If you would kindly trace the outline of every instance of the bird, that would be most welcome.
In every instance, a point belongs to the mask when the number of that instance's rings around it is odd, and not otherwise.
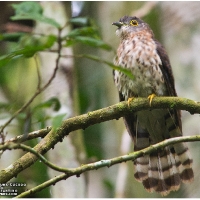
[[[134,16],[124,16],[117,21],[111,24],[117,26],[116,35],[121,39],[114,60],[114,65],[119,66],[130,71],[134,77],[132,79],[120,70],[113,70],[114,81],[119,93],[119,101],[129,101],[139,97],[149,98],[150,104],[155,96],[177,96],[175,88],[174,78],[169,58],[163,45],[155,39],[153,31],[148,24],[141,19]],[[149,155],[144,155],[134,160],[135,171],[134,175],[137,181],[142,182],[145,189],[149,192],[156,192],[163,196],[167,195],[172,191],[177,191],[180,187],[181,183],[190,183],[194,178],[194,173],[192,167],[193,160],[190,156],[189,150],[185,143],[178,143],[157,150]],[[172,108],[164,109],[153,109],[143,110],[126,114],[123,118],[128,132],[134,144],[134,151],[138,151],[152,145],[170,138],[182,136],[182,128],[181,115],[180,111]]]

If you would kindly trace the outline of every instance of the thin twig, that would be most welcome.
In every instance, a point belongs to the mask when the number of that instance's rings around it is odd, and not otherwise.
[[[34,58],[36,65],[37,74],[38,78],[38,82],[37,89],[39,90],[41,87],[41,81],[42,83],[41,78],[41,76],[39,68],[39,66],[36,55],[34,55]]]
[[[6,144],[10,142],[16,142],[14,143],[21,142],[22,142],[30,140],[41,137],[42,138],[46,136],[51,130],[51,127],[47,127],[46,129],[42,129],[35,131],[32,132],[25,135],[21,135],[14,138],[9,139],[9,140],[3,142]]]
[[[200,141],[200,135],[197,135],[193,136],[188,136],[171,138],[163,141],[154,145],[152,145],[142,150],[131,153],[130,154],[117,157],[111,159],[103,160],[96,162],[88,164],[82,165],[79,167],[72,169],[68,169],[68,172],[57,176],[33,188],[25,192],[24,192],[17,196],[17,198],[27,197],[31,194],[35,193],[51,185],[54,185],[61,180],[63,180],[75,175],[75,176],[79,177],[83,172],[94,170],[104,167],[108,167],[124,162],[129,161],[133,161],[137,158],[143,155],[152,153],[159,149],[166,147],[166,146],[182,142],[191,142]]]
[[[66,168],[62,168],[58,166],[57,166],[54,164],[45,159],[45,157],[38,153],[33,149],[32,148],[27,146],[27,145],[22,144],[10,143],[6,143],[8,144],[0,145],[0,150],[4,151],[7,150],[17,149],[21,149],[23,150],[31,153],[38,157],[38,159],[42,161],[45,164],[51,168],[55,170],[60,172],[64,172],[67,173],[72,171]]]

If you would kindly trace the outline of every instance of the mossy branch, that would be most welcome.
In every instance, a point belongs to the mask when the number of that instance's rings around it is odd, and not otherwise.
[[[18,143],[19,141],[20,143],[23,142],[37,138],[42,138],[48,134],[46,133],[49,133],[50,132],[52,128],[50,127],[46,127],[48,128],[38,130],[36,131],[31,132],[27,134],[17,136],[8,140],[3,144],[6,144],[12,142]]]
[[[80,129],[84,129],[92,125],[106,121],[119,118],[130,112],[133,112],[141,110],[161,108],[172,108],[181,110],[185,110],[191,113],[191,114],[200,113],[200,103],[195,101],[184,98],[174,97],[155,97],[152,102],[151,107],[147,98],[135,98],[128,106],[127,102],[121,102],[117,104],[85,114],[68,119],[63,122],[60,128],[56,130],[52,129],[43,139],[40,143],[33,148],[36,153],[42,155],[55,146],[58,142],[63,140],[64,136],[68,135],[72,131]],[[5,169],[0,171],[0,182],[7,182],[12,178],[16,176],[22,171],[31,165],[38,160],[38,156],[33,154],[29,152],[23,156],[11,165]]]

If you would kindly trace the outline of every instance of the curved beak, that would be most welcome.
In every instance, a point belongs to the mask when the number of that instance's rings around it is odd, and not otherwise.
[[[119,28],[124,24],[121,22],[113,22],[112,25],[114,25],[118,27]]]

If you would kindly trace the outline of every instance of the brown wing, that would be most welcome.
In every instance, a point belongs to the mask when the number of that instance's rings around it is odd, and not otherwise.
[[[173,75],[172,70],[169,59],[165,50],[163,46],[157,41],[155,41],[157,46],[157,52],[160,57],[161,61],[162,61],[162,65],[160,65],[160,68],[162,72],[164,78],[168,93],[169,96],[177,96],[177,94],[175,88],[174,79]],[[178,111],[174,109],[174,112],[176,123],[182,131],[182,129],[181,116],[180,111]]]

